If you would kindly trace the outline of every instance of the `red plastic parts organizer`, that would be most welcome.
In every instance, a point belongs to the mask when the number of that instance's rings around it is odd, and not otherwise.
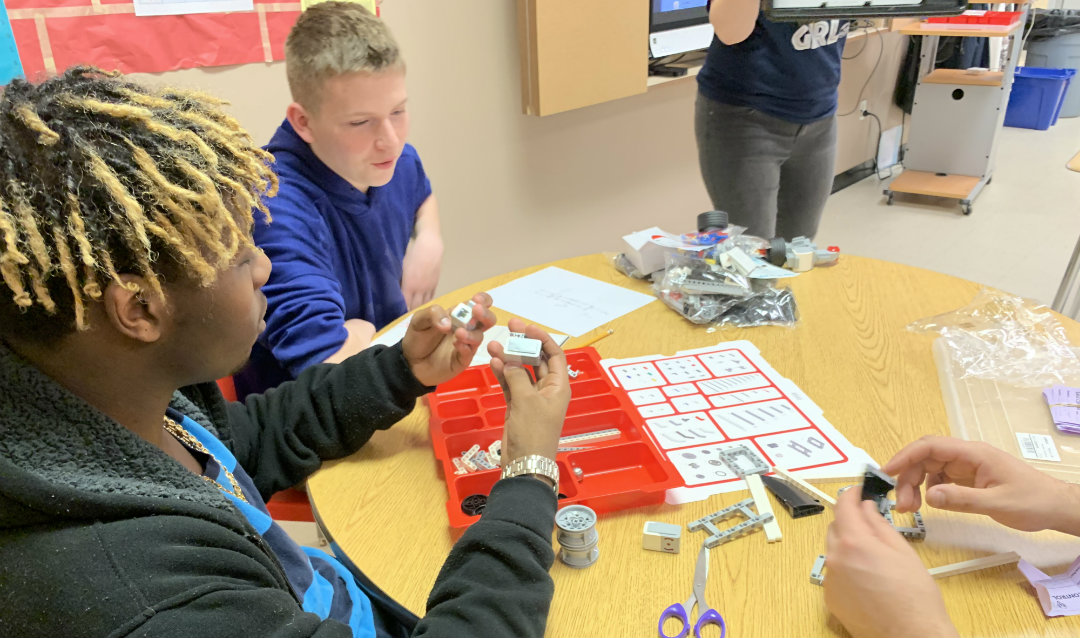
[[[682,480],[674,466],[665,458],[643,426],[643,420],[622,389],[614,386],[600,365],[596,349],[588,347],[566,351],[568,366],[580,374],[570,379],[571,399],[562,433],[563,437],[608,429],[619,429],[620,437],[602,440],[569,443],[564,447],[582,447],[587,449],[559,453],[556,458],[560,475],[560,507],[572,504],[586,505],[599,513],[663,502],[666,489],[682,485]],[[428,398],[431,415],[429,426],[435,455],[441,464],[448,491],[447,512],[451,528],[465,528],[480,518],[464,513],[460,505],[469,495],[487,495],[500,476],[500,468],[456,475],[452,459],[478,443],[483,450],[501,437],[507,407],[500,387],[488,365],[468,368],[452,381],[439,386]]]
[[[1020,20],[1020,12],[996,11],[970,11],[958,16],[940,17],[928,17],[925,22],[936,24],[963,25],[1008,26]]]

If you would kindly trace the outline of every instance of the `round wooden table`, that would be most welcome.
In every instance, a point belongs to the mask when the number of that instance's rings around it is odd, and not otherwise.
[[[906,331],[909,322],[957,308],[972,300],[980,285],[922,269],[845,255],[835,267],[815,269],[790,281],[801,317],[796,328],[770,327],[713,330],[691,324],[657,300],[611,323],[616,333],[594,344],[603,358],[676,352],[742,338],[753,341],[767,361],[806,392],[840,431],[881,463],[908,442],[924,434],[948,434],[949,428],[931,352],[932,336]],[[366,574],[398,601],[422,616],[430,589],[457,535],[449,529],[445,507],[447,493],[428,436],[428,409],[420,403],[411,415],[388,431],[378,433],[357,455],[327,464],[308,481],[309,494],[327,532]],[[681,506],[659,505],[604,514],[598,523],[600,559],[583,571],[556,562],[551,571],[556,588],[547,629],[548,636],[654,636],[662,609],[689,596],[699,537],[684,530],[682,553],[672,555],[641,549],[643,522],[653,520],[682,525],[746,498],[744,490]],[[784,540],[769,545],[761,532],[712,549],[707,599],[726,619],[729,636],[824,636],[845,634],[825,609],[821,587],[808,582],[813,560],[822,552],[830,513],[793,520],[781,509],[776,510]],[[1000,567],[938,581],[955,624],[963,635],[1080,636],[1080,618],[1046,618],[1015,567]],[[1054,533],[1020,534],[984,518],[925,509],[928,539],[914,545],[928,568],[1012,549],[1056,575],[1080,553],[1080,539]],[[648,284],[618,274],[605,256],[597,254],[555,262],[500,275],[445,295],[434,301],[449,309],[471,295],[551,265],[649,294]],[[1062,319],[1072,340],[1080,344],[1080,323]],[[563,347],[574,348],[595,335],[570,339]],[[844,484],[818,484],[830,493]],[[508,314],[496,310],[502,324]]]

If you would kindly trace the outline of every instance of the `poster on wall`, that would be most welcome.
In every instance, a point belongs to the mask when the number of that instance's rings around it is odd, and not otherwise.
[[[244,0],[249,10],[222,12],[223,8],[236,0],[139,0],[140,4],[181,5],[187,9],[186,13],[137,16],[135,3],[130,0],[4,0],[22,69],[28,79],[39,79],[44,75],[58,73],[74,65],[90,64],[104,69],[125,72],[161,72],[189,68],[268,62],[284,59],[284,42],[301,9],[301,2],[273,2],[269,0]],[[201,5],[215,5],[215,13],[190,13]]]
[[[377,0],[344,0],[342,1],[352,2],[363,6],[373,13],[378,15]],[[302,7],[303,11],[312,6],[327,0],[301,0]]]

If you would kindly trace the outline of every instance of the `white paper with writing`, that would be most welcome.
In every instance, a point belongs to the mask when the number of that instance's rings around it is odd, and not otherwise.
[[[555,267],[549,267],[489,290],[495,306],[553,329],[577,337],[656,300],[654,296],[644,294]]]
[[[1063,616],[1080,615],[1080,557],[1078,557],[1065,572],[1056,576],[1049,576],[1021,558],[1017,566],[1034,588],[1044,612],[1048,616]]]

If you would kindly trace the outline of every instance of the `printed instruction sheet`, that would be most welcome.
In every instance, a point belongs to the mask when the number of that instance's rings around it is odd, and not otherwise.
[[[745,483],[731,472],[719,457],[719,450],[745,444],[771,466],[779,467],[804,478],[822,478],[860,475],[868,464],[877,466],[866,452],[850,443],[825,417],[821,409],[791,381],[781,376],[749,341],[733,341],[702,349],[685,351],[670,356],[652,355],[630,359],[608,359],[600,362],[614,382],[628,392],[629,397],[645,421],[646,430],[678,470],[686,485],[668,491],[667,502],[674,504],[701,500],[713,494],[745,489]]]

